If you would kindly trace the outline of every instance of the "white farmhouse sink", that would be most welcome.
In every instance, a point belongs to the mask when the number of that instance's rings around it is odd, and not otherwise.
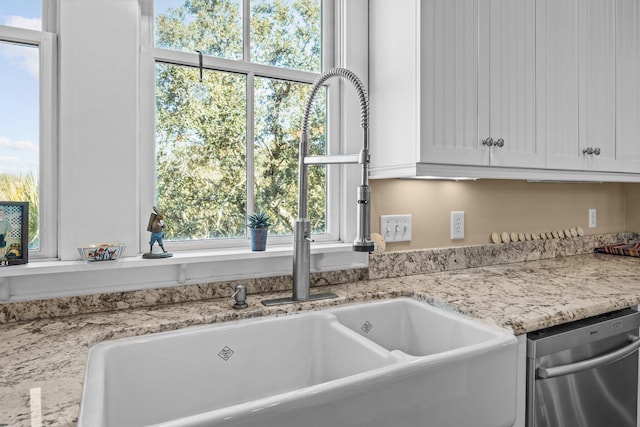
[[[510,427],[515,420],[516,370],[516,339],[508,333],[471,322],[461,317],[410,299],[399,299],[319,311],[217,324],[102,343],[91,348],[78,426],[138,426],[143,425],[253,427],[340,427],[357,426]],[[367,333],[359,329],[366,323],[372,325]]]
[[[482,327],[477,323],[413,299],[402,298],[383,301],[372,304],[359,304],[328,310],[337,317],[339,322],[390,351],[397,350],[412,356],[424,356],[459,350],[469,351],[474,346],[480,346],[495,339],[495,331]]]
[[[96,345],[91,349],[83,405],[87,425],[123,426],[132,425],[148,425],[233,406],[343,378],[393,363],[391,355],[352,337],[350,331],[345,331],[332,316],[320,313],[309,313],[303,316],[257,319],[182,330],[108,342]]]

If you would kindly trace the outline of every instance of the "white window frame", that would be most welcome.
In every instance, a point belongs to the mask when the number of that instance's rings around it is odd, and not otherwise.
[[[32,262],[0,271],[0,302],[31,300],[219,282],[221,286],[228,286],[224,281],[290,275],[292,270],[292,250],[290,244],[273,245],[271,240],[266,252],[251,252],[247,240],[240,248],[224,248],[195,251],[174,251],[173,242],[166,248],[174,253],[173,257],[161,260],[143,260],[139,254],[148,250],[148,234],[145,230],[155,189],[153,181],[155,170],[154,129],[154,59],[149,48],[140,48],[134,58],[128,51],[122,67],[115,67],[117,78],[107,80],[113,86],[133,72],[138,91],[125,94],[127,102],[134,96],[137,102],[125,104],[122,111],[109,108],[104,119],[116,124],[126,116],[125,131],[120,133],[126,139],[116,141],[121,154],[137,159],[135,170],[122,171],[127,187],[123,196],[118,187],[84,197],[85,186],[73,177],[100,164],[101,159],[65,158],[83,139],[96,137],[102,144],[111,141],[112,133],[93,129],[98,120],[85,125],[74,120],[77,112],[103,105],[104,99],[85,96],[78,101],[73,95],[74,81],[79,80],[82,87],[96,77],[90,71],[99,63],[103,73],[112,73],[107,63],[114,58],[108,55],[105,62],[101,48],[115,42],[118,48],[150,46],[149,0],[127,1],[98,0],[61,2],[58,9],[53,6],[57,0],[44,0],[48,7],[47,17],[59,15],[60,26],[59,56],[55,55],[55,36],[52,40],[53,56],[65,74],[50,79],[65,89],[66,98],[58,91],[55,111],[61,125],[53,121],[51,134],[58,138],[59,144],[50,146],[53,157],[45,160],[55,168],[59,160],[65,167],[57,166],[59,176],[53,175],[52,184],[59,185],[57,192],[42,195],[58,204],[59,213],[50,205],[46,208],[56,214],[61,225],[50,219],[48,231],[57,232],[59,260]],[[359,165],[334,166],[340,188],[336,191],[340,196],[338,242],[314,243],[311,248],[311,272],[367,268],[367,254],[350,250],[356,233],[356,190],[361,178]],[[366,0],[333,0],[335,4],[335,32],[336,66],[346,67],[357,73],[366,85],[367,77],[367,41],[368,5]],[[116,238],[127,242],[127,255],[115,263],[87,263],[77,260],[76,245],[94,238],[95,225],[90,215],[97,197],[107,197],[114,210],[126,207],[127,214],[120,217],[117,223],[127,231],[101,228],[98,240]],[[339,143],[340,153],[353,154],[361,148],[360,105],[350,84],[333,78],[332,83],[345,88],[340,95],[340,110],[333,111],[340,117]],[[81,58],[69,53],[77,49],[90,49],[89,43],[77,36],[84,35],[97,37],[97,48]],[[122,37],[114,37],[109,33],[120,16],[127,31]],[[105,12],[109,18],[101,21],[92,35],[92,17]],[[338,132],[336,121],[330,123],[333,132]],[[338,97],[336,90],[331,85],[331,95]]]
[[[153,0],[142,0],[141,5],[141,95],[140,99],[141,141],[141,224],[154,204],[155,184],[155,68],[157,61],[199,68],[199,57],[196,51],[192,53],[154,48],[154,21]],[[248,95],[254,94],[252,84],[256,76],[311,84],[319,77],[320,73],[301,71],[249,62],[249,27],[247,23],[249,14],[249,1],[244,0],[243,21],[244,58],[240,60],[232,60],[203,55],[203,68],[215,71],[224,71],[247,75]],[[340,214],[342,201],[341,192],[342,171],[339,166],[327,166],[327,189],[326,232],[314,235],[314,240],[321,242],[338,242],[341,238]],[[340,117],[340,91],[341,85],[334,79],[327,83],[327,154],[337,154],[342,153]],[[322,0],[322,67],[324,71],[333,67],[336,61],[336,0]],[[248,238],[239,238],[175,241],[171,242],[171,251],[246,247]],[[248,96],[247,104],[247,164],[253,163],[253,125],[253,96]],[[292,245],[293,235],[279,236],[269,236],[269,245]],[[247,167],[247,191],[254,193],[254,179],[252,171]],[[149,233],[141,229],[140,248],[148,246]],[[248,214],[254,211],[253,201],[250,197],[247,203]]]
[[[29,250],[29,259],[51,259],[57,257],[58,249],[58,222],[57,218],[58,208],[57,203],[58,175],[57,124],[56,114],[57,90],[56,76],[57,62],[57,37],[54,33],[0,25],[0,41],[32,46],[37,47],[39,51],[39,150],[39,220],[40,248],[36,250]],[[43,6],[43,29],[52,28],[53,16],[55,8],[44,1]]]

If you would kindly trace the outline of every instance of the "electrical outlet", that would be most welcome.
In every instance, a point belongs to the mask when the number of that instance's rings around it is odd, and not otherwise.
[[[380,232],[386,242],[392,242],[411,241],[411,226],[412,218],[410,214],[406,215],[381,215],[380,220],[381,227],[380,228]]]
[[[464,239],[464,211],[451,211],[451,240]]]
[[[590,208],[589,211],[588,215],[589,224],[589,228],[596,228],[597,224],[597,218],[596,209],[594,208]]]

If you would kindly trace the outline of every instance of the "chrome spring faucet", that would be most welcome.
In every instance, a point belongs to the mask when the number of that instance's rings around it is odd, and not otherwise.
[[[361,164],[361,184],[357,189],[357,236],[353,243],[353,251],[371,253],[375,248],[370,236],[370,189],[368,184],[369,166],[370,160],[368,136],[369,104],[367,94],[363,84],[356,74],[346,68],[334,68],[323,73],[314,83],[307,101],[303,118],[299,152],[298,218],[295,223],[294,236],[293,275],[293,284],[292,297],[263,301],[263,305],[273,305],[338,297],[331,293],[310,295],[310,255],[311,229],[308,218],[308,177],[307,166],[313,164],[319,165],[336,164]],[[361,112],[361,126],[363,130],[363,144],[360,153],[356,155],[346,155],[308,156],[310,118],[314,100],[319,90],[326,81],[336,77],[341,77],[352,83],[358,94]]]

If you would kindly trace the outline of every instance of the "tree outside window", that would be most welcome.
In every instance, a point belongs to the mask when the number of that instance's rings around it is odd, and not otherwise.
[[[298,148],[303,111],[310,88],[309,72],[319,75],[322,65],[322,16],[321,0],[155,0],[156,92],[156,202],[170,219],[164,232],[168,240],[193,240],[246,237],[246,215],[263,210],[272,218],[271,234],[291,235],[297,214]],[[327,226],[327,182],[326,167],[310,167],[309,186],[309,217],[314,233],[325,233]],[[311,130],[310,155],[327,153],[326,125],[327,121],[326,93],[322,92],[314,107]],[[194,58],[201,52],[207,65],[201,68],[176,63],[165,51],[187,52]],[[262,66],[267,66],[269,72],[261,75]]]

